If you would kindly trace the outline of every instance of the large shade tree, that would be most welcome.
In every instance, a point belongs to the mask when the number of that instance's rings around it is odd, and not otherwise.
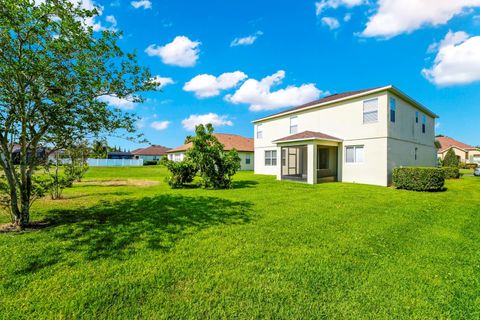
[[[106,97],[117,99],[129,99],[134,102],[140,102],[144,99],[138,94],[143,91],[155,89],[158,84],[154,83],[148,70],[139,66],[134,54],[124,53],[117,44],[120,34],[114,31],[95,32],[86,22],[91,21],[99,13],[95,10],[86,10],[74,1],[62,0],[3,0],[0,9],[0,165],[3,170],[8,203],[13,223],[19,227],[25,227],[29,224],[31,200],[34,196],[34,175],[36,168],[41,162],[36,152],[40,147],[54,143],[56,147],[62,147],[62,141],[79,141],[86,138],[110,134],[122,129],[123,134],[134,133],[136,117],[109,106]],[[19,164],[15,165],[11,154],[14,147],[19,148]]]

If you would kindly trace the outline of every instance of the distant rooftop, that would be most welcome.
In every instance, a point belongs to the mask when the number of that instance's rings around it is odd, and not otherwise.
[[[227,151],[234,149],[238,151],[249,152],[254,152],[254,138],[249,138],[234,134],[215,133],[213,134],[224,146],[224,150]],[[187,143],[176,148],[170,149],[167,153],[181,152],[189,149],[192,145],[192,143]]]

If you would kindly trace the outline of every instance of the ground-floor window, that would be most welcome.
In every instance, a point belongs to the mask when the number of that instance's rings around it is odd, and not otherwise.
[[[246,154],[245,162],[248,166],[251,162],[251,156],[250,154]]]
[[[266,150],[265,153],[265,166],[276,166],[277,164],[277,151],[275,150]]]
[[[346,146],[345,149],[345,159],[346,163],[363,163],[364,159],[364,146],[362,145],[358,145],[356,146]]]

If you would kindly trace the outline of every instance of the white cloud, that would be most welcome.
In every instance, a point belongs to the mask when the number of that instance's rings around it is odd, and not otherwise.
[[[172,84],[176,83],[175,82],[172,78],[166,77],[162,77],[158,75],[156,76],[154,76],[151,80],[157,84],[158,84],[157,88],[160,89],[161,89],[167,85]]]
[[[217,77],[207,74],[201,74],[196,76],[189,81],[184,85],[183,90],[189,92],[194,92],[198,98],[205,98],[209,97],[218,96],[221,90],[229,89],[234,87],[240,82],[247,78],[247,76],[244,72],[236,71],[234,72],[224,73]]]
[[[480,81],[480,36],[470,36],[466,33],[462,31],[458,32],[453,32],[449,31],[443,40],[436,46],[429,47],[437,47],[437,53],[433,65],[428,69],[423,69],[422,74],[430,81],[438,85],[448,85],[465,84]]]
[[[362,35],[366,37],[380,37],[389,38],[404,33],[410,33],[426,25],[430,25],[435,26],[445,24],[456,15],[464,13],[468,8],[480,6],[480,0],[379,0],[377,12],[370,18]]]
[[[182,124],[185,129],[189,131],[194,131],[196,125],[202,124],[206,124],[211,123],[214,127],[225,126],[233,126],[233,122],[230,120],[228,120],[228,116],[224,115],[220,115],[213,113],[207,113],[209,114],[197,115],[190,115],[187,119],[182,120]]]
[[[191,41],[188,37],[184,36],[177,36],[172,42],[167,44],[163,46],[158,46],[154,44],[150,45],[145,51],[149,56],[156,56],[160,57],[165,64],[178,66],[183,67],[190,67],[195,65],[198,59],[199,55],[199,46],[202,42],[195,41]]]
[[[323,25],[325,25],[331,30],[337,29],[340,27],[340,23],[339,22],[336,18],[330,17],[322,17],[321,20]]]
[[[148,118],[144,117],[140,118],[136,123],[136,125],[138,129],[142,129],[145,128],[146,122]]]
[[[99,100],[104,102],[113,107],[122,109],[127,110],[131,110],[135,108],[136,103],[135,103],[128,99],[123,98],[119,98],[115,96],[107,95],[108,96],[103,96],[99,98]]]
[[[156,130],[159,131],[167,129],[170,124],[170,121],[155,121],[151,123],[150,127]]]
[[[315,3],[316,14],[317,16],[321,14],[324,10],[329,9],[336,9],[341,6],[349,7],[350,8],[356,6],[361,5],[365,3],[365,0],[323,0]]]
[[[274,74],[266,77],[259,81],[254,79],[249,79],[243,83],[241,87],[232,95],[226,95],[226,100],[232,103],[237,104],[243,103],[250,104],[250,110],[254,111],[271,110],[291,106],[298,105],[318,99],[322,91],[316,88],[314,84],[304,84],[298,87],[293,86],[289,86],[284,89],[280,89],[273,92],[271,90],[272,86],[276,85],[281,83],[285,76],[285,71],[281,70]]]
[[[236,38],[232,41],[230,45],[231,47],[240,46],[244,46],[251,45],[256,41],[259,36],[263,35],[263,33],[262,31],[258,31],[254,34],[246,37],[240,38]]]
[[[152,8],[152,4],[150,0],[141,0],[137,1],[132,1],[131,4],[135,9],[143,8],[144,9],[150,9]]]

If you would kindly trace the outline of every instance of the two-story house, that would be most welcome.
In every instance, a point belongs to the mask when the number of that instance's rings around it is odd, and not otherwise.
[[[253,121],[255,133],[254,146],[255,173],[276,175],[279,180],[287,179],[301,181],[311,184],[329,181],[353,182],[386,186],[390,185],[393,168],[401,166],[436,166],[435,129],[435,120],[438,116],[424,106],[391,85],[382,87],[336,94]]]

